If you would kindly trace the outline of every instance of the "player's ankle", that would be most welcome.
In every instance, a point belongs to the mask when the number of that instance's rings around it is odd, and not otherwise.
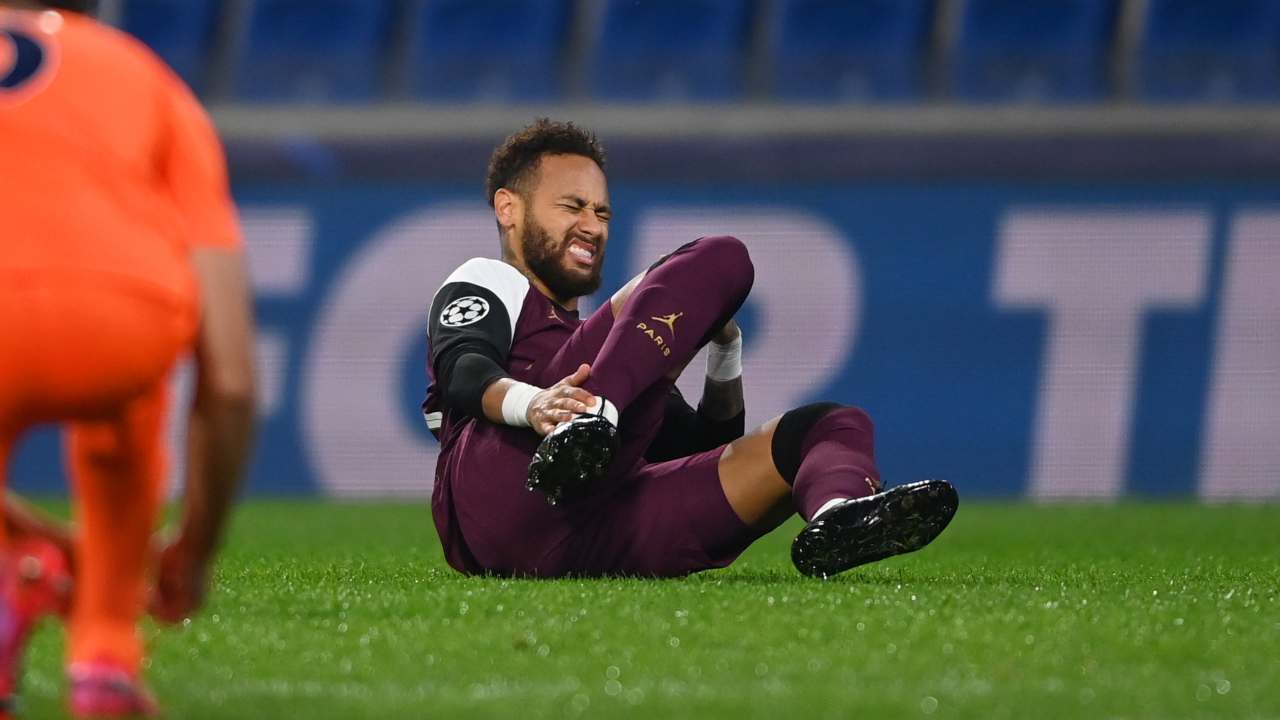
[[[825,513],[849,500],[847,497],[836,497],[829,500],[820,506],[810,519],[810,522],[816,521]]]
[[[593,404],[589,405],[587,414],[603,417],[613,425],[617,427],[619,419],[619,412],[616,407],[612,402],[601,396],[596,395]]]

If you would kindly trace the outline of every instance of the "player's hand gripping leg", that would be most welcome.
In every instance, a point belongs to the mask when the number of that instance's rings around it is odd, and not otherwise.
[[[529,470],[527,489],[542,493],[552,505],[581,496],[589,487],[604,477],[618,449],[617,425],[618,413],[609,401],[589,394],[578,386],[588,378],[590,367],[583,364],[572,374],[536,396],[530,406],[529,419],[534,428],[545,437],[535,452]]]
[[[590,375],[590,366],[583,363],[573,373],[533,397],[527,413],[530,427],[541,436],[545,437],[561,425],[570,421],[579,415],[588,414],[598,398],[580,387]]]

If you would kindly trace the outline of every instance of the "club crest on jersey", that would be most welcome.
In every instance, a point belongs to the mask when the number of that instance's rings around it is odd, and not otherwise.
[[[440,324],[446,327],[460,327],[469,325],[479,321],[488,315],[490,308],[489,302],[479,296],[465,296],[450,302],[442,311],[440,317]]]

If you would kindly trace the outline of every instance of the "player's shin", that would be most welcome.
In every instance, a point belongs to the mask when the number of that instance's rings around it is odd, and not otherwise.
[[[792,561],[802,574],[825,578],[861,565],[923,548],[944,531],[959,505],[955,489],[946,481],[934,480],[899,486],[883,492],[873,456],[874,431],[869,417],[858,409],[823,403],[791,411],[781,418],[773,436],[774,461],[782,477],[792,483],[794,503],[808,522],[792,543]]]
[[[773,435],[773,452],[775,464],[783,478],[792,485],[795,504],[804,518],[809,521],[838,501],[867,496],[877,492],[881,484],[874,457],[874,429],[871,419],[860,409],[829,403],[819,403],[798,408],[783,415]]]

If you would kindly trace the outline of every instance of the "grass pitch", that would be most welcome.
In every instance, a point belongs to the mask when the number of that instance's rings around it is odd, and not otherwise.
[[[757,544],[733,568],[680,580],[517,581],[461,577],[444,566],[426,506],[257,501],[242,506],[218,571],[219,586],[205,612],[186,627],[146,630],[153,653],[148,677],[171,718],[559,718],[563,717],[832,718],[1279,718],[1280,699],[1280,507],[1207,507],[1191,505],[1035,506],[965,503],[949,530],[931,548],[822,582],[799,577],[788,560],[793,524]],[[47,625],[34,639],[23,685],[24,717],[62,717],[61,630]]]

